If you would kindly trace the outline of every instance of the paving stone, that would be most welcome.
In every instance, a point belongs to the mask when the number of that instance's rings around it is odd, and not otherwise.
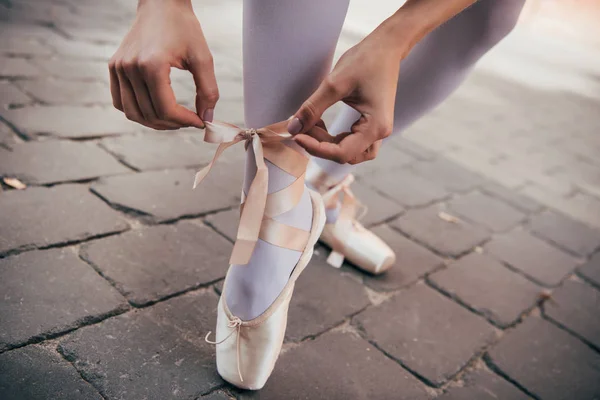
[[[367,337],[376,343],[378,347],[424,378],[437,387],[449,379],[467,364],[469,360],[479,352],[495,338],[494,329],[482,318],[468,311],[425,285],[418,284],[376,307],[371,308],[358,315],[355,320],[366,333]]]
[[[434,159],[438,156],[434,152],[425,148],[405,137],[398,136],[393,138],[389,141],[393,146],[410,155],[420,160],[425,161],[429,161]]]
[[[76,80],[94,80],[109,83],[109,73],[108,64],[103,61],[84,61],[61,58],[45,58],[42,60],[36,61],[32,61],[40,69],[44,71],[51,76],[71,81]]]
[[[594,255],[589,261],[578,269],[580,274],[585,278],[590,281],[598,287],[600,287],[600,252]]]
[[[450,191],[467,191],[482,183],[483,179],[478,175],[447,160],[442,159],[438,159],[430,162],[420,162],[411,164],[411,169],[428,180],[439,184]]]
[[[382,148],[376,159],[365,163],[361,163],[359,167],[355,168],[354,173],[358,176],[363,178],[366,180],[370,179],[373,175],[382,173],[384,172],[397,171],[416,161],[414,157],[391,146]]]
[[[29,346],[5,353],[0,355],[0,397],[4,400],[45,400],[49,399],[74,400],[86,399],[101,400],[102,398],[94,388],[82,379],[74,368],[59,355],[39,346]]]
[[[159,222],[171,220],[186,216],[195,216],[239,205],[240,199],[238,192],[241,185],[234,180],[219,181],[219,177],[215,174],[208,176],[196,190],[192,189],[194,170],[174,170],[154,171],[103,178],[99,182],[92,184],[92,191],[115,207],[133,210],[142,214],[143,219],[152,222]],[[233,182],[228,189],[224,184]]]
[[[97,44],[83,41],[64,39],[63,37],[56,35],[45,41],[56,50],[56,53],[67,56],[71,58],[91,59],[108,61],[117,50],[118,46],[114,44]]]
[[[12,249],[49,246],[55,244],[83,240],[96,236],[119,232],[128,229],[128,224],[100,200],[91,194],[85,187],[74,185],[63,185],[51,188],[29,188],[23,191],[12,191],[4,192],[0,198],[0,207],[3,211],[0,215],[0,254]]]
[[[431,206],[426,208],[411,210],[390,224],[400,230],[409,236],[427,245],[442,254],[450,256],[458,256],[470,250],[483,242],[489,238],[489,234],[484,229],[477,226],[471,225],[464,221],[450,222],[442,219],[438,216],[440,209],[436,206]]]
[[[372,175],[366,183],[370,186],[378,190],[393,200],[407,207],[423,206],[437,201],[443,199],[449,195],[447,191],[440,185],[429,181],[409,171],[403,170],[398,170]]]
[[[38,76],[42,74],[41,70],[36,66],[32,64],[27,60],[22,58],[18,58],[0,57],[0,77],[33,77]]]
[[[463,387],[453,387],[436,399],[442,400],[497,400],[505,399],[516,400],[526,400],[530,398],[510,383],[499,376],[486,370],[476,370],[469,373],[462,378],[463,383]]]
[[[321,251],[313,257],[310,264],[297,281],[290,307],[288,325],[286,333],[286,341],[298,341],[308,336],[318,334],[341,323],[344,319],[366,307],[370,302],[363,287],[347,273],[326,264],[326,251]]]
[[[9,126],[5,124],[0,122],[0,144],[4,143],[5,144],[11,144],[15,142],[16,137],[12,130]]]
[[[48,79],[26,80],[17,83],[23,90],[39,101],[51,105],[61,105],[63,104],[74,105],[99,104],[112,105],[112,101],[109,88],[107,84],[102,82],[91,82],[71,81],[59,80],[50,78]]]
[[[544,314],[549,317],[577,335],[583,338],[598,349],[600,349],[600,315],[598,311],[600,310],[600,291],[583,282],[568,280],[561,286],[552,293],[551,301],[544,302]]]
[[[142,306],[168,296],[223,278],[227,269],[231,244],[208,227],[188,222],[181,222],[175,225],[161,226],[130,231],[120,235],[94,241],[83,246],[80,255],[93,265],[101,274],[114,283],[115,287],[135,306]]]
[[[65,138],[81,138],[113,135],[134,132],[140,130],[139,126],[128,120],[116,110],[107,108],[66,106],[51,106],[43,107],[27,107],[1,111],[3,117],[13,124],[22,132],[30,136],[41,133],[53,135]]]
[[[125,136],[103,139],[102,146],[129,165],[139,170],[160,169],[202,165],[209,163],[213,156],[215,149],[214,145],[202,143],[199,135],[194,136],[175,133],[148,133],[134,136]],[[233,154],[226,154],[222,157],[231,157]]]
[[[600,247],[600,230],[593,229],[577,221],[571,219],[559,213],[549,210],[534,216],[530,219],[530,229],[538,236],[547,239],[560,247],[582,256],[586,256],[592,253]]]
[[[511,271],[497,261],[486,255],[471,253],[452,264],[446,269],[433,274],[428,278],[436,287],[480,313],[501,327],[506,327],[517,321],[521,314],[535,305],[540,292],[541,288],[520,275]]]
[[[0,175],[18,178],[27,184],[46,184],[91,179],[99,176],[120,174],[132,172],[122,165],[110,155],[93,143],[84,143],[56,140],[55,141],[33,142],[11,145],[11,151],[4,151],[0,149]]]
[[[240,215],[240,211],[237,207],[230,210],[225,211],[209,215],[206,219],[207,223],[219,232],[224,235],[233,242],[236,240],[237,232],[239,224]]]
[[[383,291],[396,290],[410,285],[428,273],[443,265],[443,260],[424,247],[408,239],[401,234],[385,225],[375,227],[372,231],[382,239],[396,253],[396,262],[388,271],[383,274],[375,276],[364,274],[364,280],[365,284],[377,291]]]
[[[450,210],[458,215],[483,226],[495,232],[508,230],[516,225],[524,219],[525,215],[519,211],[508,205],[487,195],[477,192],[473,192],[463,196],[452,199],[448,204]]]
[[[13,32],[5,32],[2,29],[0,41],[0,53],[8,53],[14,55],[22,55],[29,56],[33,55],[40,56],[46,56],[52,54],[53,49],[43,44],[37,39],[33,37],[28,37],[23,34],[17,35]],[[47,33],[50,33],[49,29]]]
[[[393,398],[412,399],[429,399],[424,386],[415,378],[364,340],[349,333],[334,332],[324,335],[313,341],[307,341],[283,354],[278,362],[272,375],[260,394],[261,400],[280,399],[298,400],[303,399],[345,399],[359,400]]]
[[[485,250],[497,258],[522,272],[535,282],[547,286],[555,286],[559,284],[563,278],[575,268],[578,263],[577,259],[569,255],[524,231],[520,230],[515,230],[508,233],[494,237],[490,242],[485,245]]]
[[[61,341],[59,349],[75,366],[88,381],[96,387],[105,398],[116,399],[136,398],[157,399],[186,399],[198,397],[223,383],[217,374],[214,358],[214,348],[203,340],[203,332],[214,329],[217,298],[212,292],[195,293],[167,301],[141,311],[128,313],[107,320],[99,324],[78,330]]]
[[[595,399],[600,397],[600,355],[571,335],[548,322],[535,317],[530,317],[502,339],[489,353],[492,363],[512,380],[516,381],[534,395],[545,400],[580,399]]]
[[[3,294],[3,301],[0,305],[0,319],[4,328],[0,331],[0,350],[22,344],[33,338],[38,338],[66,331],[82,324],[124,309],[126,305],[124,298],[91,268],[78,258],[71,249],[53,249],[49,250],[30,252],[0,260],[0,289]]]
[[[372,188],[361,182],[355,182],[352,186],[351,190],[359,201],[366,207],[366,213],[360,220],[361,223],[366,226],[370,226],[378,224],[395,216],[401,214],[404,210],[402,206],[395,202],[380,194]]]
[[[16,86],[9,82],[0,82],[0,106],[14,105],[18,105],[30,103],[31,101],[28,96],[16,87]]]
[[[216,391],[218,392],[213,392],[207,395],[203,396],[202,396],[198,399],[203,400],[235,400],[235,398],[225,393],[226,392]]]
[[[529,213],[539,211],[543,206],[526,196],[522,195],[517,192],[495,183],[491,182],[487,182],[480,186],[480,190],[488,194],[498,198],[504,201],[510,205],[524,212]]]

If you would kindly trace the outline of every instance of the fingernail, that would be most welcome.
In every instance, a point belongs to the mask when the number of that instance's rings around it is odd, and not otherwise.
[[[205,121],[212,122],[213,120],[214,113],[214,109],[211,108],[206,110],[205,111],[203,115],[203,120]]]
[[[303,126],[301,122],[298,118],[293,118],[288,124],[287,129],[288,127],[288,132],[293,135],[297,134],[301,131]]]

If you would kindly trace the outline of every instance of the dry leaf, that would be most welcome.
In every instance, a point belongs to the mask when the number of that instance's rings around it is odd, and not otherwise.
[[[3,182],[7,185],[16,189],[21,190],[26,189],[27,186],[19,180],[15,178],[5,178],[7,177],[3,178]]]
[[[459,223],[460,221],[461,220],[456,217],[451,215],[443,211],[441,211],[438,213],[438,217],[443,220],[450,223]]]

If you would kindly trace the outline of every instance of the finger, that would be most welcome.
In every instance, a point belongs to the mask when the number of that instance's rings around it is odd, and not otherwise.
[[[196,88],[196,110],[198,115],[204,120],[212,122],[214,114],[214,109],[219,98],[219,93],[214,70],[214,65],[212,57],[192,57],[188,62],[188,67],[193,76]]]
[[[332,81],[330,77],[327,77],[310,97],[303,104],[295,114],[293,119],[288,123],[288,132],[292,134],[304,133],[317,124],[325,110],[347,95],[347,91],[340,85]]]
[[[121,64],[117,64],[116,68],[119,84],[119,91],[124,113],[129,120],[140,123],[142,125],[150,127],[144,119],[138,106],[132,86],[126,76],[123,68]]]
[[[113,59],[109,63],[110,86],[111,98],[112,96],[113,105],[117,110],[123,111],[123,107],[120,94],[120,88],[118,76],[116,69],[116,63]]]
[[[314,138],[320,142],[333,142],[335,141],[334,136],[330,135],[324,128],[323,129],[324,125],[319,123],[312,128],[307,131],[304,135],[306,135],[310,136]],[[293,138],[295,138],[299,135],[297,135]]]
[[[159,120],[153,106],[148,89],[142,78],[139,70],[135,64],[128,64],[124,66],[124,72],[132,87],[136,100],[138,108],[147,125],[155,129],[163,130],[170,129],[179,129],[181,125]]]
[[[204,124],[201,119],[197,114],[177,103],[173,90],[170,84],[170,64],[158,61],[153,61],[140,64],[141,72],[149,92],[152,103],[158,119],[162,121],[176,124],[180,126],[193,126],[204,130]]]
[[[371,144],[369,140],[359,133],[345,133],[342,137],[338,144],[335,140],[336,136],[332,142],[319,141],[311,136],[302,134],[296,136],[295,141],[310,154],[314,156],[331,160],[339,163],[344,164],[359,157],[361,153],[365,151]]]
[[[349,162],[349,164],[355,165],[356,164],[372,160],[376,158],[382,143],[382,140],[379,140],[372,145],[354,159]]]

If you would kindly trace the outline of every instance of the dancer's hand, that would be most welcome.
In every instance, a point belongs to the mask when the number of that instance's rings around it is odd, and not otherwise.
[[[401,61],[418,41],[429,32],[474,2],[476,0],[408,0],[399,11],[383,23],[362,41],[343,54],[333,70],[324,80],[318,88],[296,113],[288,126],[288,131],[295,136],[295,141],[312,155],[342,163],[355,164],[375,158],[383,139],[390,135],[392,131],[396,90]],[[323,112],[338,101],[342,101],[358,111],[361,115],[350,131],[334,136],[329,135],[320,121]]]
[[[114,106],[125,113],[127,118],[149,127],[162,130],[191,126],[204,128],[203,120],[212,121],[213,110],[219,97],[214,71],[212,57],[198,20],[193,11],[190,0],[140,0],[136,18],[133,25],[109,63],[111,92]],[[178,104],[170,84],[170,67],[188,70],[192,73],[196,87],[196,113]]]

